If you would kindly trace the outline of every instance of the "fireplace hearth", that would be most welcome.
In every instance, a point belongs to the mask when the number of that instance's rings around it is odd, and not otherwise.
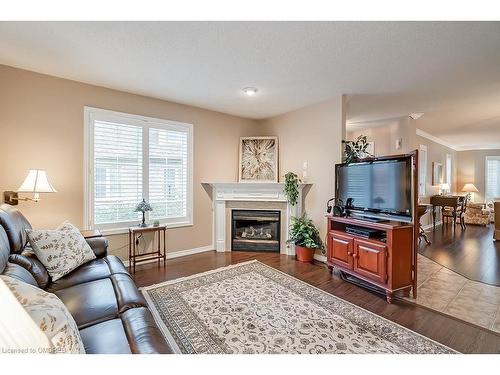
[[[280,211],[270,210],[242,210],[232,209],[232,216],[231,250],[236,251],[238,250],[247,251],[280,252],[280,240],[281,218]]]

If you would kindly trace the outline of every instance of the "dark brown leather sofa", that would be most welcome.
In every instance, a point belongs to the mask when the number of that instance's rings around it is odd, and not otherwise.
[[[76,321],[87,353],[172,353],[158,328],[144,299],[120,259],[112,255],[107,255],[107,240],[103,237],[87,239],[97,258],[83,265],[57,281],[53,282],[42,264],[30,250],[27,241],[25,229],[32,227],[20,211],[11,206],[4,204],[0,206],[0,274],[10,276],[39,287],[57,295],[66,306]]]

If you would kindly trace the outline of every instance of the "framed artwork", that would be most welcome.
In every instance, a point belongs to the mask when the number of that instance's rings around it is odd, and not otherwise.
[[[433,170],[432,179],[432,185],[437,186],[435,185],[440,185],[443,181],[443,167],[442,163],[434,162],[432,164],[432,172]]]
[[[278,137],[241,137],[239,149],[239,182],[278,182]]]

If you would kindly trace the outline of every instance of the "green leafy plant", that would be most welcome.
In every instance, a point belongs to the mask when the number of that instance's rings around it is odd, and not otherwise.
[[[291,217],[290,233],[290,237],[287,243],[293,243],[298,246],[313,249],[324,249],[323,241],[321,239],[319,231],[312,220],[308,218],[305,213],[300,217]]]
[[[284,194],[286,195],[288,202],[292,205],[296,205],[298,200],[299,192],[299,184],[300,180],[296,174],[292,172],[289,172],[285,174],[285,179]]]
[[[352,141],[348,141],[344,140],[341,142],[345,144],[344,157],[344,161],[348,164],[359,161],[361,159],[374,156],[366,151],[369,145],[367,140],[367,136],[363,135],[359,135],[356,140]]]

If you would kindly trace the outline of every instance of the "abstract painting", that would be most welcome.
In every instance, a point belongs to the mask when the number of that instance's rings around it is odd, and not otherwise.
[[[239,182],[278,182],[278,137],[240,137],[239,172]]]

